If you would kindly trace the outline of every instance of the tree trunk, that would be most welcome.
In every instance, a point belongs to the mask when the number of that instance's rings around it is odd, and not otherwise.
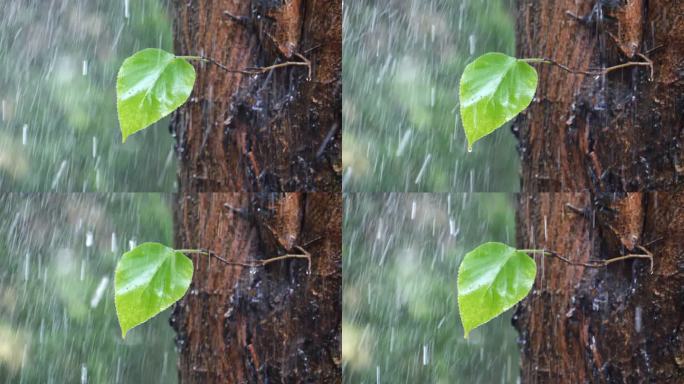
[[[513,321],[521,336],[523,383],[684,383],[684,189],[679,179],[684,171],[684,24],[684,2],[672,0],[601,1],[606,6],[592,8],[594,1],[556,0],[518,0],[518,57],[547,57],[576,71],[594,71],[629,62],[653,62],[653,76],[648,65],[630,65],[609,71],[604,77],[570,73],[552,65],[540,65],[537,98],[513,129],[519,135],[522,161],[522,187],[518,215],[518,247],[552,250],[576,264],[634,254],[653,254],[653,271],[647,258],[630,258],[612,262],[603,268],[573,265],[553,256],[537,257],[538,277],[531,295],[519,306]],[[567,12],[584,17],[581,21]]]
[[[262,0],[242,1],[216,0],[174,1],[176,54],[202,56],[208,60],[198,64],[195,88],[189,102],[175,114],[171,127],[177,138],[177,150],[180,159],[178,207],[176,213],[176,245],[180,248],[207,248],[214,256],[197,256],[192,286],[184,299],[177,305],[171,318],[180,352],[179,375],[183,383],[242,383],[341,382],[341,330],[341,90],[341,3],[333,0]],[[300,256],[267,261],[286,254]],[[311,265],[303,257],[308,252]]]
[[[341,184],[341,2],[334,0],[262,0],[242,1],[216,0],[174,0],[176,54],[204,56],[218,62],[225,68],[206,62],[198,65],[195,89],[189,101],[174,117],[173,130],[177,137],[177,148],[180,158],[180,188],[182,192],[225,191],[303,191],[307,190],[340,191]],[[287,62],[296,63],[252,75],[236,72],[256,67],[262,68]],[[310,70],[302,64],[310,60]]]
[[[249,267],[225,264],[215,257],[196,256],[193,282],[186,297],[175,307],[171,323],[178,333],[177,344],[180,350],[180,378],[182,383],[332,383],[341,381],[341,220],[342,206],[340,194],[326,193],[251,194],[237,193],[201,193],[183,196],[179,202],[176,230],[178,246],[209,249],[229,262],[249,264],[256,260],[266,260],[285,253],[311,253],[311,271],[306,259],[285,259],[272,262],[262,267]]]
[[[670,190],[677,184],[684,171],[684,20],[684,2],[677,0],[627,0],[628,5],[612,9],[604,7],[602,20],[594,13],[595,22],[582,23],[568,14],[592,15],[591,6],[595,1],[557,0],[518,0],[518,57],[541,57],[550,58],[576,71],[591,71],[628,62],[646,62],[638,53],[628,57],[631,51],[620,46],[637,44],[636,52],[647,56],[653,63],[653,80],[648,66],[631,66],[609,72],[605,77],[569,73],[551,65],[539,64],[539,86],[535,100],[514,129],[519,134],[522,163],[522,189],[531,192],[560,191],[619,191]],[[600,0],[607,3],[616,0]]]

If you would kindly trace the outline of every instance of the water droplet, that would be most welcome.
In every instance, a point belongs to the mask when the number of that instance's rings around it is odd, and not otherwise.
[[[470,55],[474,55],[476,48],[476,37],[474,34],[470,34],[472,35],[469,35],[469,53]]]
[[[124,16],[127,20],[130,16],[129,3],[129,0],[124,0]]]
[[[467,151],[468,153],[472,153],[472,147],[470,146],[468,146]]]
[[[96,308],[100,302],[106,289],[109,282],[109,277],[105,276],[103,277],[102,277],[91,299],[90,303],[90,307],[92,308]]]
[[[94,238],[93,233],[92,231],[88,231],[86,234],[86,240],[85,245],[86,247],[90,247],[92,246],[94,242]]]
[[[111,237],[111,251],[112,253],[116,253],[118,251],[117,236],[115,232],[112,232]]]

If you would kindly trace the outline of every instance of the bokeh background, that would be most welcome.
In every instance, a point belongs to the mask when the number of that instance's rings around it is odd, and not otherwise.
[[[166,0],[5,0],[0,2],[0,383],[174,383],[177,379],[173,330],[168,325],[168,312],[131,332],[124,341],[121,337],[113,302],[113,271],[120,255],[138,242],[157,241],[172,245],[172,197],[161,192],[175,192],[176,162],[167,120],[130,138],[122,145],[116,114],[115,91],[116,73],[123,59],[141,48],[156,47],[172,50],[171,20]]]
[[[460,76],[466,64],[485,52],[494,51],[513,54],[515,40],[513,2],[509,0],[373,0],[344,2],[343,47],[343,187],[346,192],[391,191],[458,192],[513,192],[519,189],[519,165],[515,138],[508,126],[475,144],[472,153],[468,153],[465,137],[458,114],[458,86]]]
[[[519,164],[515,137],[508,125],[479,142],[469,154],[458,113],[458,82],[465,65],[484,52],[495,51],[513,54],[515,42],[514,1],[502,0],[371,0],[344,2],[343,55],[343,151],[345,206],[343,261],[343,375],[345,383],[514,383],[518,380],[519,358],[515,332],[510,322],[510,312],[475,330],[466,341],[459,319],[456,288],[458,267],[464,254],[484,241],[515,243],[515,192],[519,191]],[[429,192],[425,193],[365,193],[390,192]]]
[[[161,314],[150,322],[134,329],[122,340],[114,306],[113,273],[117,261],[123,252],[143,241],[156,241],[172,245],[172,217],[169,204],[172,196],[145,193],[107,194],[1,193],[0,198],[0,319],[0,383],[174,383],[177,379],[173,329],[168,325],[168,313]]]
[[[352,193],[345,196],[343,259],[343,376],[346,383],[516,383],[520,371],[516,332],[511,325],[509,312],[472,331],[466,341],[459,319],[456,288],[458,267],[465,253],[485,241],[498,241],[515,244],[514,212],[511,207],[515,195],[502,193],[448,194],[403,193]]]
[[[116,115],[115,85],[118,68],[124,59],[140,49],[152,47],[172,50],[171,22],[166,0],[49,0],[2,0],[0,4],[0,191],[48,191],[71,192],[96,191],[164,191],[174,191],[175,175],[175,161],[172,138],[166,121],[133,136],[123,145]]]

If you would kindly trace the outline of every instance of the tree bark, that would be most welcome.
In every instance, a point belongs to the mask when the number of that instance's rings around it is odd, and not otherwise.
[[[341,2],[333,0],[262,0],[242,1],[218,0],[175,0],[174,7],[176,54],[208,57],[224,67],[208,62],[198,63],[195,89],[188,103],[175,114],[172,129],[177,137],[177,149],[180,159],[180,191],[338,191],[341,184]],[[299,64],[279,67],[256,74],[233,72],[266,67],[287,62]],[[307,60],[311,62],[310,69],[302,65]]]
[[[245,194],[241,193],[201,193],[180,197],[176,228],[178,247],[207,249],[231,263],[249,264],[284,254],[301,254],[305,251],[311,253],[311,271],[306,259],[285,259],[254,267],[226,264],[215,256],[195,256],[195,271],[189,292],[175,308],[171,321],[178,334],[177,344],[180,351],[179,376],[182,383],[332,383],[341,381],[340,361],[341,357],[341,195],[332,193]]]
[[[684,2],[676,0],[627,0],[628,4],[642,4],[641,8],[622,6],[612,9],[604,6],[602,22],[583,23],[568,14],[591,15],[594,1],[556,0],[518,0],[518,57],[537,57],[550,58],[576,71],[594,71],[629,62],[646,62],[637,53],[641,53],[653,61],[653,80],[648,66],[631,66],[609,72],[605,77],[569,73],[554,65],[538,64],[539,84],[535,101],[521,117],[514,128],[519,137],[522,162],[522,189],[531,192],[558,191],[622,191],[669,190],[679,183],[684,171],[684,13]],[[640,36],[635,54],[630,57],[621,46],[631,44],[624,35]]]
[[[173,2],[176,54],[204,57],[206,61],[196,62],[197,80],[189,102],[175,114],[172,123],[180,161],[178,206],[176,212],[176,246],[188,249],[206,248],[213,256],[195,256],[194,280],[187,296],[175,307],[171,321],[178,334],[177,343],[180,351],[179,374],[182,383],[332,383],[341,381],[341,209],[341,2],[330,0],[177,0]],[[310,272],[308,261],[302,255],[310,254]],[[299,256],[273,259],[285,255]]]
[[[551,249],[574,264],[635,254],[653,254],[653,272],[648,259],[629,258],[613,262],[602,268],[568,264],[558,257],[537,255],[538,277],[531,294],[518,308],[513,322],[520,333],[522,357],[522,380],[526,383],[665,383],[684,382],[684,215],[684,189],[680,180],[684,167],[682,143],[684,128],[684,2],[668,0],[602,1],[592,12],[593,1],[555,0],[544,1],[518,0],[518,57],[547,57],[576,71],[596,71],[625,63],[653,61],[653,72],[643,64],[625,66],[596,76],[568,72],[554,65],[540,65],[538,97],[513,127],[519,137],[522,162],[522,185],[517,219],[519,248]]]

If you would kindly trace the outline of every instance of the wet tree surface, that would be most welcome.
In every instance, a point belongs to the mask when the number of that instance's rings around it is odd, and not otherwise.
[[[174,1],[176,53],[208,57],[225,66],[229,71],[208,63],[199,65],[195,90],[188,104],[177,113],[173,124],[181,163],[181,191],[300,191],[309,190],[338,191],[341,186],[341,3],[335,0],[247,1],[240,2],[209,0],[190,2]],[[287,62],[297,63],[254,75],[237,72],[249,68],[271,66]],[[302,64],[310,60],[310,69]]]
[[[653,64],[653,79],[648,66],[632,66],[612,71],[603,77],[569,73],[550,65],[539,66],[539,86],[536,99],[523,115],[515,129],[520,139],[523,178],[522,190],[532,192],[563,191],[612,191],[673,190],[684,172],[684,43],[684,2],[663,0],[653,1],[629,0],[627,6],[592,11],[593,1],[582,1],[577,8],[575,0],[542,2],[530,0],[519,0],[517,56],[528,58],[537,57],[550,58],[575,70],[592,71],[630,62],[645,62],[644,54]],[[592,19],[584,23],[567,14],[590,15]],[[624,45],[637,46],[633,51]],[[633,10],[637,3],[642,6]]]
[[[592,9],[592,2],[519,0],[518,57],[546,57],[576,70],[592,71],[630,62],[653,62],[653,75],[647,65],[633,65],[596,76],[568,73],[555,66],[541,66],[538,97],[514,128],[519,138],[523,173],[518,215],[518,245],[522,248],[552,249],[572,261],[605,260],[627,254],[653,254],[653,272],[647,259],[622,260],[603,268],[576,267],[553,257],[537,258],[540,269],[532,294],[519,308],[513,322],[521,334],[522,381],[529,383],[635,383],[640,382],[671,383],[684,381],[684,251],[684,194],[681,187],[684,77],[682,64],[684,59],[684,3],[676,1],[644,1],[608,2]]]
[[[180,350],[179,377],[183,383],[238,383],[341,382],[341,209],[341,5],[339,1],[179,1],[174,2],[176,54],[203,56],[219,64],[198,63],[196,87],[188,103],[175,114],[172,125],[180,161],[178,205],[176,215],[176,244],[184,248],[204,248],[231,262],[251,263],[287,254],[310,254],[310,272],[306,259],[285,259],[256,268],[223,264],[215,257],[196,260],[193,282],[188,295],[176,306],[172,320]],[[276,66],[258,73],[250,73],[269,66]]]
[[[341,381],[341,315],[340,298],[341,276],[341,227],[342,207],[340,193],[245,194],[241,193],[201,193],[180,197],[176,231],[179,244],[192,244],[212,251],[224,258],[236,262],[248,263],[256,259],[267,259],[283,253],[294,253],[294,243],[311,254],[311,270],[305,259],[284,260],[253,268],[224,264],[214,258],[196,259],[194,279],[188,294],[176,307],[171,322],[178,333],[177,344],[181,352],[179,379],[185,383],[241,383],[294,382],[329,383]]]

